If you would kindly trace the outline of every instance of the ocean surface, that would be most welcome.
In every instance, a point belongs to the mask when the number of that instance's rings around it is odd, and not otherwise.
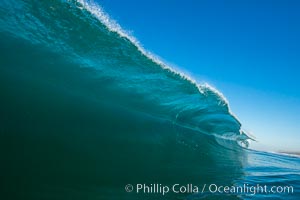
[[[207,84],[198,84],[190,78],[168,66],[142,47],[135,38],[129,35],[98,6],[90,2],[68,0],[0,0],[0,111],[1,115],[0,132],[0,199],[37,200],[58,200],[163,199],[185,199],[189,200],[206,199],[300,199],[300,157],[251,150],[247,148],[251,139],[242,129],[242,124],[231,112],[227,101],[221,93]],[[170,192],[164,195],[158,192],[137,192],[136,184],[171,186],[175,184],[199,186],[200,192]],[[221,186],[265,186],[269,189],[274,186],[279,187],[279,191],[255,193],[250,191],[231,192],[229,193],[209,191],[210,184]],[[293,192],[281,191],[285,186],[293,186]],[[132,183],[133,191],[127,192],[125,186]]]

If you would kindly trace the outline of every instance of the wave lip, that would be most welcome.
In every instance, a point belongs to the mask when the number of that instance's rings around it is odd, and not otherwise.
[[[241,125],[237,117],[233,115],[229,108],[229,103],[222,93],[217,90],[208,84],[199,84],[194,80],[180,71],[176,71],[171,67],[167,65],[159,59],[153,54],[144,49],[141,44],[136,38],[129,34],[115,21],[111,19],[99,5],[83,0],[76,0],[85,9],[91,13],[112,32],[116,32],[119,36],[128,40],[132,45],[136,47],[139,52],[148,59],[152,61],[154,65],[159,66],[172,76],[177,76],[178,81],[184,82],[186,81],[190,83],[190,87],[198,88],[196,94],[184,94],[180,97],[176,97],[176,91],[172,91],[175,93],[172,99],[170,98],[166,103],[162,97],[160,105],[165,106],[171,106],[175,113],[175,119],[173,119],[176,123],[184,125],[184,124],[189,123],[193,128],[197,128],[203,132],[206,133],[222,134],[224,136],[233,135],[227,132],[234,133],[236,135],[241,135],[240,140],[254,139],[241,130]],[[200,128],[199,124],[208,120],[212,125],[212,127],[223,127],[216,131],[211,131],[211,128],[207,131]],[[200,101],[196,100],[198,91],[198,99],[200,95],[205,98],[205,101],[211,101],[205,105]],[[202,118],[203,114],[198,113],[206,113],[215,112],[211,110],[217,110],[215,115],[208,114]],[[184,121],[181,119],[189,117],[188,122]],[[224,111],[223,116],[218,113],[220,110]],[[229,126],[234,127],[234,131],[229,128]],[[195,122],[191,123],[194,117]],[[215,104],[210,109],[211,104]],[[186,117],[184,113],[188,113]],[[172,84],[170,80],[170,84]]]

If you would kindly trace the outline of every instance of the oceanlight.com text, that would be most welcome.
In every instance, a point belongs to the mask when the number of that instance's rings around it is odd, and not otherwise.
[[[294,190],[293,186],[289,186],[287,185],[283,186],[279,186],[261,185],[260,184],[252,185],[247,184],[226,186],[227,185],[207,184],[200,185],[190,184],[178,184],[178,183],[171,185],[157,184],[159,183],[152,184],[148,184],[142,183],[140,184],[127,184],[125,187],[125,191],[129,193],[144,194],[158,194],[165,195],[169,193],[178,194],[187,194],[200,193],[205,194],[203,193],[216,194],[246,194],[250,195],[263,194],[293,194]]]

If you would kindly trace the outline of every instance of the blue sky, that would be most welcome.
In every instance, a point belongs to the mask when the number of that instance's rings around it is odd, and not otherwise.
[[[257,137],[259,144],[252,144],[256,148],[264,148],[275,150],[300,151],[300,11],[300,1],[284,0],[280,1],[272,0],[215,1],[209,0],[187,0],[183,1],[151,0],[144,1],[138,0],[97,0],[104,10],[126,30],[129,30],[142,43],[144,47],[160,57],[166,62],[190,75],[199,82],[207,82],[222,92],[229,101],[231,109],[239,118],[245,129]]]

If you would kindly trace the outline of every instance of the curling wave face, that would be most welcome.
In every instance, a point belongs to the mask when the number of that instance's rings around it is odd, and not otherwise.
[[[54,53],[69,56],[70,61],[82,68],[91,68],[95,70],[95,76],[104,81],[102,84],[109,90],[122,93],[123,102],[118,102],[134,109],[170,120],[177,124],[198,130],[202,133],[226,136],[245,136],[241,129],[241,124],[229,111],[228,104],[223,95],[208,85],[199,85],[193,80],[181,73],[174,70],[166,65],[142,48],[134,38],[130,36],[106,15],[99,6],[89,4],[83,1],[49,1],[39,2],[23,1],[12,3],[2,2],[4,9],[1,24],[2,31],[17,38],[21,38],[32,44],[45,47]],[[98,96],[97,92],[92,91],[91,95]]]

